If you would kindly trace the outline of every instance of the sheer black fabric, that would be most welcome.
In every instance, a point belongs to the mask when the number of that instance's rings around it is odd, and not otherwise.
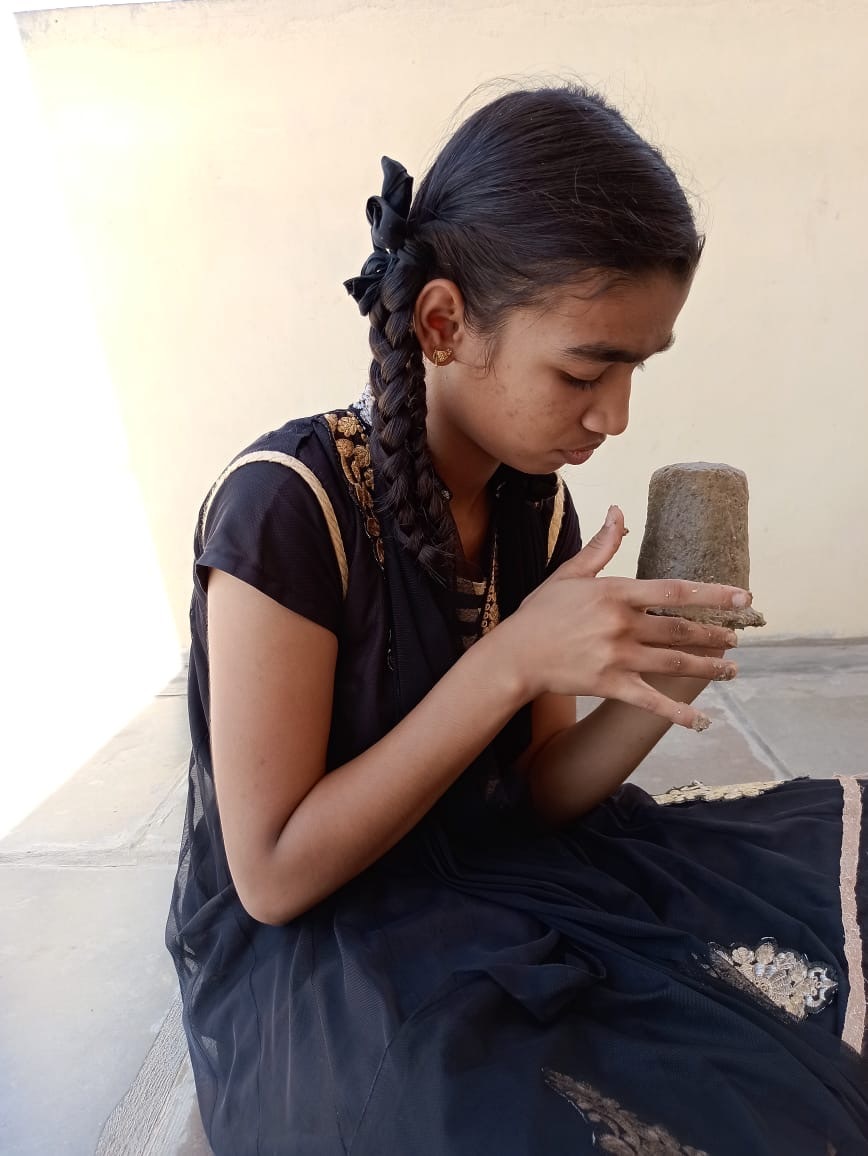
[[[382,567],[326,422],[316,418],[291,423],[250,448],[292,456],[314,472],[332,503],[348,563],[346,596],[329,532],[306,482],[274,462],[246,465],[226,479],[196,536],[189,695],[192,744],[188,811],[165,940],[179,974],[186,1030],[205,1131],[217,1156],[383,1156],[475,1156],[487,1150],[508,1156],[708,1153],[712,1156],[861,1155],[868,1151],[868,1086],[858,1018],[866,896],[865,859],[853,860],[849,886],[858,924],[846,938],[842,883],[843,787],[835,779],[795,780],[750,797],[660,803],[629,783],[589,814],[553,833],[536,821],[514,760],[529,739],[529,711],[520,713],[412,831],[374,865],[310,911],[278,928],[256,922],[240,905],[226,864],[210,762],[206,600],[208,566],[226,568],[338,634],[339,657],[328,765],[332,769],[372,744],[421,699],[460,654],[445,594],[397,547],[381,514]],[[501,472],[496,503],[500,616],[511,613],[552,567],[579,548],[578,524],[569,501],[551,562],[546,559],[555,500],[551,481]],[[796,1014],[711,947],[756,946],[772,936],[781,951],[808,958],[838,983],[813,1014]],[[849,847],[863,834],[862,784],[850,790]]]

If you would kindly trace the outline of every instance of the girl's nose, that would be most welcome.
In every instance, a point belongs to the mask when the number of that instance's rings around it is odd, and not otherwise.
[[[621,366],[611,368],[615,371],[608,381],[602,382],[593,393],[591,403],[582,415],[582,425],[590,431],[608,436],[614,436],[622,433],[626,430],[629,420],[629,407],[631,392],[631,369]]]

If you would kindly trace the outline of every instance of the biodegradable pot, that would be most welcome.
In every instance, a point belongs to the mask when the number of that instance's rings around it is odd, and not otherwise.
[[[725,464],[697,462],[668,465],[655,471],[650,481],[647,520],[638,562],[637,577],[641,579],[673,578],[706,583],[720,583],[749,589],[748,483],[745,472]],[[765,626],[764,616],[752,607],[741,610],[730,608],[660,607],[652,612],[738,629]]]

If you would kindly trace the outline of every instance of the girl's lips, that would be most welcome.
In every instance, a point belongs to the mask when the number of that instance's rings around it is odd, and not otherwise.
[[[567,464],[574,465],[581,465],[588,461],[593,454],[597,446],[593,446],[582,450],[562,451]]]

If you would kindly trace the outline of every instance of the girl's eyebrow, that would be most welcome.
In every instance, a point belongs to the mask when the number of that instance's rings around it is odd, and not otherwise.
[[[673,332],[661,347],[649,354],[644,354],[599,343],[568,346],[560,350],[560,354],[565,357],[577,360],[600,362],[638,363],[646,360],[655,353],[661,353],[671,349],[675,341],[675,336]]]

